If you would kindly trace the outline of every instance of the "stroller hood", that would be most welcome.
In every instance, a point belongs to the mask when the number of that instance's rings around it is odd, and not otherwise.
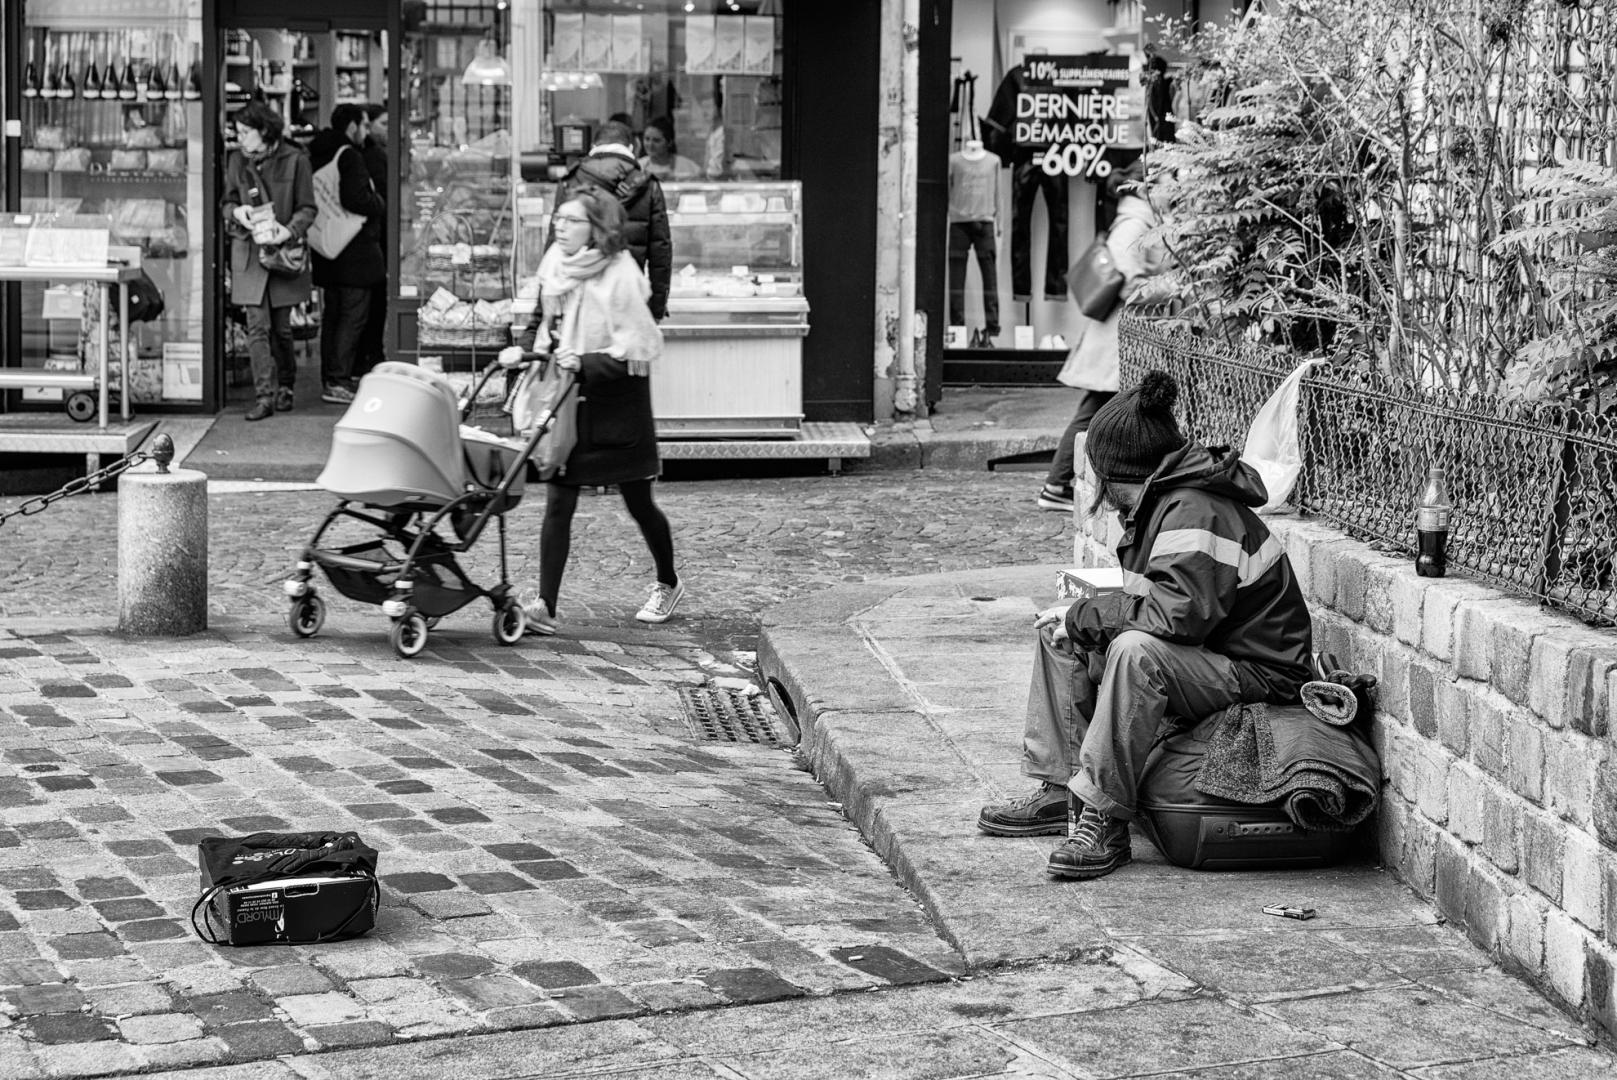
[[[466,490],[466,473],[459,432],[459,407],[456,392],[445,379],[409,363],[383,362],[361,379],[354,401],[334,429],[328,462],[316,482],[338,497],[381,507],[437,508],[451,502]]]

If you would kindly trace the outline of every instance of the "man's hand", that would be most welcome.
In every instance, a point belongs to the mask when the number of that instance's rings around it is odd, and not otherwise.
[[[1034,620],[1035,628],[1041,630],[1050,628],[1050,639],[1057,643],[1067,640],[1066,616],[1071,604],[1051,607],[1036,614]]]
[[[555,352],[555,360],[559,368],[563,370],[576,372],[581,368],[581,362],[579,354],[569,349],[562,349]]]
[[[497,354],[496,361],[500,366],[507,368],[513,368],[521,366],[524,360],[524,351],[518,346],[507,346]]]

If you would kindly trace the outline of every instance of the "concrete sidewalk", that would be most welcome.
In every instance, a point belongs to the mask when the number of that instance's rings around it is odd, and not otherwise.
[[[1408,889],[1369,862],[1309,872],[1205,873],[1174,868],[1136,831],[1133,864],[1100,881],[1064,884],[1043,873],[1054,838],[1008,839],[985,836],[974,827],[980,805],[1026,792],[1031,783],[1020,775],[1020,734],[1032,663],[1031,614],[1052,601],[1056,567],[991,568],[850,585],[775,608],[764,616],[758,657],[763,678],[803,731],[802,749],[845,812],[931,914],[972,970],[1034,958],[1089,958],[1160,965],[1195,982],[1200,993],[1252,1013],[1263,1025],[1305,1031],[1349,1052],[1359,1065],[1330,1075],[1381,1076],[1378,1066],[1433,1076],[1591,1076],[1617,1067],[1604,1050],[1579,1050],[1574,1071],[1567,1073],[1566,1047],[1592,1045],[1592,1037],[1529,986],[1502,972]],[[1278,902],[1317,908],[1317,919],[1298,923],[1266,916],[1261,906]],[[1322,1075],[1300,1059],[1264,1076]]]

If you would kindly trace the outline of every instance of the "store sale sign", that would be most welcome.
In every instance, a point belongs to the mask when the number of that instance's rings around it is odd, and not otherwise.
[[[1099,180],[1110,174],[1114,158],[1145,146],[1145,106],[1143,89],[1131,85],[1128,57],[1099,55],[1081,56],[1033,55],[1023,65],[1025,84],[1017,93],[1013,135],[1017,147],[1042,151],[1035,159],[1047,174]]]

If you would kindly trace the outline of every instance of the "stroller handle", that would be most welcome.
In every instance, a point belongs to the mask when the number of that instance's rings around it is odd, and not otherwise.
[[[490,363],[484,370],[461,405],[461,422],[468,422],[473,408],[479,399],[486,384],[497,372],[507,372],[518,371],[530,364],[537,362],[544,363],[550,359],[551,354],[525,351],[519,364],[508,367],[502,364],[497,360]]]

